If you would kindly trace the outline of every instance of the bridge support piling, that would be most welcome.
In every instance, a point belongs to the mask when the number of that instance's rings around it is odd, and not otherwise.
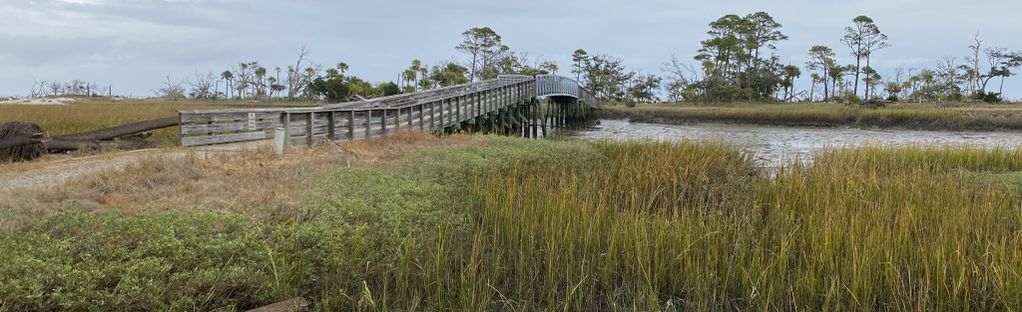
[[[532,98],[532,104],[531,102],[532,110],[532,138],[539,138],[539,132],[537,131],[539,126],[538,124],[540,120],[539,118],[540,108],[540,102],[537,98]]]

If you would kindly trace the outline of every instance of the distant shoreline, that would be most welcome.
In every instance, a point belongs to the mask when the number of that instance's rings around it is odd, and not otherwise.
[[[943,108],[932,106],[912,105],[884,108],[856,108],[844,106],[840,104],[742,104],[731,106],[696,106],[676,104],[666,104],[629,108],[618,106],[609,106],[602,109],[597,113],[600,118],[617,119],[628,119],[634,122],[679,125],[698,123],[712,123],[810,127],[848,127],[917,130],[978,131],[1022,131],[1022,106],[1014,105],[1005,105],[993,106],[986,105]]]

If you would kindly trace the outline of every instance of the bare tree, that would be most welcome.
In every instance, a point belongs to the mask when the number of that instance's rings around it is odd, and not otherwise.
[[[196,79],[192,82],[189,83],[191,89],[189,96],[194,99],[205,99],[210,100],[218,98],[216,83],[218,79],[214,74],[210,73],[206,74],[196,74]]]
[[[980,77],[982,73],[980,62],[980,54],[982,45],[982,41],[980,39],[980,34],[977,32],[974,38],[974,43],[969,46],[973,53],[970,57],[966,59],[972,66],[968,70],[968,85],[970,94],[976,94],[980,87]]]
[[[694,66],[689,63],[685,63],[679,60],[676,55],[672,55],[671,59],[667,62],[663,64],[662,69],[667,74],[664,80],[664,88],[667,92],[668,101],[682,101],[685,89],[691,83],[699,80],[699,72]]]
[[[287,68],[287,95],[289,100],[294,100],[296,95],[300,94],[304,88],[311,80],[304,77],[301,71],[303,62],[306,57],[311,52],[303,45],[297,53],[297,59],[294,65]]]
[[[185,98],[186,91],[184,87],[186,83],[185,81],[173,82],[168,75],[163,86],[159,89],[152,91],[159,97],[172,100],[177,100]]]

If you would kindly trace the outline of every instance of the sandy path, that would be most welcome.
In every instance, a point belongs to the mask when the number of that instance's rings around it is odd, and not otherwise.
[[[59,160],[41,163],[41,167],[17,173],[0,173],[0,194],[8,191],[25,188],[33,189],[59,185],[69,180],[88,174],[110,170],[116,170],[152,157],[162,157],[168,159],[182,159],[191,155],[201,157],[218,154],[249,151],[270,146],[271,141],[249,142],[189,148],[148,149],[110,153],[91,156]]]

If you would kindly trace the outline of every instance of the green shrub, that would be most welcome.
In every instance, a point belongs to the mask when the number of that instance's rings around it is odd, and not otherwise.
[[[6,255],[0,266],[0,300],[6,310],[205,310],[225,307],[250,308],[271,300],[264,242],[260,238],[264,227],[241,215],[196,210],[162,214],[149,217],[127,217],[105,213],[98,215],[69,211],[54,216],[25,233],[3,232],[0,238],[0,248]]]

